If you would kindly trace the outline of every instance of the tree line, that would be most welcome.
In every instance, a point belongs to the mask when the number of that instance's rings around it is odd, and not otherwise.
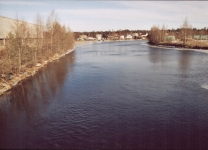
[[[19,19],[17,14],[14,22],[11,26],[11,33],[10,31],[6,38],[6,43],[4,49],[0,50],[0,74],[2,78],[10,74],[20,74],[25,72],[27,68],[30,68],[38,63],[42,63],[48,60],[55,55],[60,55],[64,53],[68,50],[74,48],[74,34],[69,27],[62,25],[59,23],[57,15],[53,9],[45,21],[40,14],[36,15],[34,24],[31,28],[28,23],[23,21]]]
[[[208,35],[208,28],[200,29],[193,28],[191,24],[189,23],[187,18],[186,18],[180,28],[176,29],[177,30],[171,29],[173,30],[167,29],[164,25],[160,27],[159,25],[157,26],[155,25],[151,27],[148,37],[150,43],[155,44],[166,42],[169,43],[171,42],[171,39],[165,39],[164,37],[167,35],[171,35],[175,37],[177,39],[182,42],[183,45],[186,45],[188,40],[189,39],[190,39],[195,35]]]
[[[75,36],[75,39],[79,38],[81,34],[82,35],[86,35],[90,37],[96,37],[97,34],[101,34],[103,36],[101,37],[107,38],[109,36],[116,34],[120,36],[121,35],[127,36],[125,35],[135,33],[140,33],[145,34],[149,32],[148,30],[130,30],[126,29],[124,30],[119,30],[115,31],[111,30],[107,31],[99,31],[83,32],[74,32]]]

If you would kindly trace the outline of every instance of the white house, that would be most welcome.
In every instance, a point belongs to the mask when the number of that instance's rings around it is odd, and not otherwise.
[[[132,35],[129,35],[129,33],[126,37],[127,41],[129,39],[132,39]]]
[[[140,35],[142,36],[142,40],[143,39],[147,38],[148,34],[147,32],[145,35]]]
[[[138,33],[133,33],[132,36],[134,37],[138,37]]]
[[[139,34],[137,33],[133,33],[132,36],[134,39],[139,39]]]
[[[85,40],[92,41],[96,39],[92,37],[89,37]]]
[[[121,35],[120,38],[120,40],[124,40],[124,35]]]
[[[100,41],[102,40],[102,35],[101,34],[97,34],[96,37],[97,40]]]

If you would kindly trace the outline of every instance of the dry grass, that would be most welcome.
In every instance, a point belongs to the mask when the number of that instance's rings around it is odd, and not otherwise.
[[[187,45],[193,47],[197,46],[202,47],[207,47],[208,45],[208,41],[206,40],[189,40],[187,43]]]
[[[23,72],[18,74],[14,74],[12,79],[7,81],[8,80],[3,79],[0,75],[0,96],[10,89],[15,86],[21,81],[33,75],[40,69],[46,65],[48,63],[56,60],[60,58],[61,55],[56,53],[57,54],[53,54],[55,55],[51,57],[46,61],[41,61],[41,65],[40,66],[36,66],[32,65],[28,68],[27,65],[23,65],[22,68]],[[73,50],[68,50],[68,52],[70,52],[74,50],[72,49]]]

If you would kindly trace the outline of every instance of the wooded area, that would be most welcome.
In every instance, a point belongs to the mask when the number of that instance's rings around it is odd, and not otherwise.
[[[148,30],[130,30],[127,29],[123,30],[119,30],[115,31],[111,30],[107,31],[100,31],[84,32],[74,32],[75,38],[76,39],[77,39],[81,36],[79,35],[86,35],[92,37],[96,37],[97,34],[101,34],[103,38],[108,38],[106,37],[111,36],[117,34],[119,36],[123,35],[126,36],[128,34],[138,33],[145,34],[149,32]]]
[[[0,51],[0,79],[5,80],[9,80],[11,77],[11,75],[23,74],[28,68],[32,68],[34,66],[38,63],[43,63],[47,61],[52,57],[57,55],[59,56],[62,54],[66,53],[66,51],[74,47],[74,35],[70,28],[60,24],[58,21],[58,17],[54,11],[52,11],[45,21],[40,14],[37,14],[34,24],[35,24],[35,28],[30,28],[27,23],[19,19],[17,14],[15,22],[11,27],[11,32],[7,35],[6,42],[5,46]]]
[[[188,45],[197,46],[195,45],[201,46],[199,45],[203,46],[207,44],[198,40],[194,40],[194,36],[197,36],[208,35],[208,30],[207,28],[199,29],[193,28],[190,23],[189,23],[187,18],[186,18],[181,26],[181,27],[176,30],[172,29],[173,30],[168,29],[163,25],[161,28],[158,24],[158,26],[153,25],[151,29],[148,36],[149,42],[153,44],[169,43],[173,43],[173,41],[176,43],[184,45]],[[165,36],[171,36],[175,38],[175,40],[171,40],[171,38],[165,38]]]

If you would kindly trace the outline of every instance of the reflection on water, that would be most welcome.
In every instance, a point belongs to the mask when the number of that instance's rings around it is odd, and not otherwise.
[[[149,58],[150,62],[155,63],[162,63],[162,64],[166,62],[167,61],[170,54],[169,55],[169,50],[161,49],[148,48],[150,49]]]
[[[0,145],[3,143],[10,143],[10,137],[15,136],[12,138],[20,138],[21,139],[22,133],[15,132],[15,130],[19,130],[24,133],[27,127],[35,124],[42,114],[46,112],[49,106],[52,102],[50,98],[60,89],[67,77],[69,73],[73,71],[73,64],[75,61],[75,52],[72,52],[65,57],[55,62],[49,63],[46,67],[41,69],[37,74],[30,78],[18,84],[18,86],[14,87],[10,93],[3,95],[0,99],[0,132],[4,137],[0,136],[1,140]],[[22,149],[22,146],[18,147]],[[13,143],[15,145],[16,141]]]
[[[202,61],[207,59],[207,55],[194,52],[186,52],[173,49],[164,49],[148,47],[144,41],[124,41],[122,42],[104,42],[92,44],[85,44],[76,49],[76,54],[73,52],[57,61],[50,64],[41,70],[33,77],[21,83],[4,96],[0,97],[0,148],[55,148],[59,149],[63,148],[80,149],[204,149],[208,147],[208,143],[206,137],[208,134],[208,103],[207,99],[208,95],[207,86],[207,74],[208,66],[205,60],[202,65]]]
[[[178,61],[180,66],[180,70],[184,75],[186,73],[190,66],[190,63],[193,52],[191,51],[179,51],[180,53],[179,57],[179,61]]]
[[[193,53],[195,52],[191,51],[182,51],[184,50],[178,51],[178,50],[176,51],[172,49],[169,49],[149,48],[149,58],[150,62],[155,64],[160,63],[163,65],[167,65],[169,63],[173,62],[176,57],[174,56],[175,54],[173,53],[177,53],[178,61],[178,67],[181,73],[184,75],[186,74],[190,67],[190,65]]]

